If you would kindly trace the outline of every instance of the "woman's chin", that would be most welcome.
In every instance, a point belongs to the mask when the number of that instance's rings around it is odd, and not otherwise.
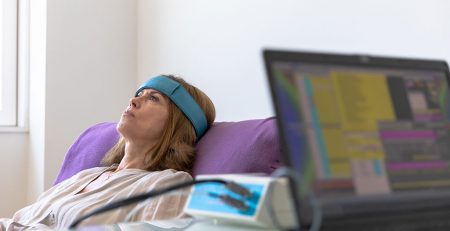
[[[129,126],[127,121],[122,118],[117,124],[116,126],[116,130],[121,134],[123,135],[124,132],[126,132],[128,126]]]

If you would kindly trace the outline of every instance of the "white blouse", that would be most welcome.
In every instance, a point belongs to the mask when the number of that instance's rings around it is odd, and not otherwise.
[[[0,231],[24,230],[31,229],[41,230],[46,229],[62,229],[67,228],[78,218],[96,209],[115,201],[181,182],[192,180],[192,177],[186,172],[169,169],[162,171],[149,172],[141,169],[124,169],[114,174],[102,185],[98,188],[85,192],[81,192],[87,185],[106,171],[117,169],[117,164],[110,167],[100,167],[89,169],[82,171],[70,178],[54,186],[40,196],[38,201],[16,212],[12,219],[8,219],[4,218],[0,219]],[[144,202],[140,202],[146,204],[133,215],[131,221],[172,219],[181,216],[183,208],[187,198],[187,189],[150,199]],[[78,225],[82,226],[117,223],[122,222],[127,216],[138,204],[132,204],[88,218]]]

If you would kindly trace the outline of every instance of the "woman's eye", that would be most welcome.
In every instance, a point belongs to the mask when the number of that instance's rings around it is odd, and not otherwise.
[[[158,98],[152,95],[151,96],[150,94],[149,99],[153,101],[158,101]]]

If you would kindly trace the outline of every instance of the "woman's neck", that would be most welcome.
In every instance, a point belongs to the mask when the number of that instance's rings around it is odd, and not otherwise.
[[[144,169],[145,171],[145,165],[146,161],[145,161],[147,153],[153,146],[155,144],[146,143],[142,145],[130,142],[126,142],[125,147],[125,154],[120,163],[118,167],[115,171],[119,171],[123,169],[132,169],[130,168],[139,169]]]

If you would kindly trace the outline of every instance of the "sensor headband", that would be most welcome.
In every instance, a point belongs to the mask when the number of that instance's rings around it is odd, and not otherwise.
[[[192,124],[195,130],[197,138],[198,139],[204,134],[207,129],[207,122],[206,117],[203,111],[197,103],[193,98],[180,83],[169,78],[164,76],[157,76],[143,83],[136,92],[135,96],[137,96],[142,90],[147,89],[153,89],[158,91],[170,98],[173,103],[179,108]]]

